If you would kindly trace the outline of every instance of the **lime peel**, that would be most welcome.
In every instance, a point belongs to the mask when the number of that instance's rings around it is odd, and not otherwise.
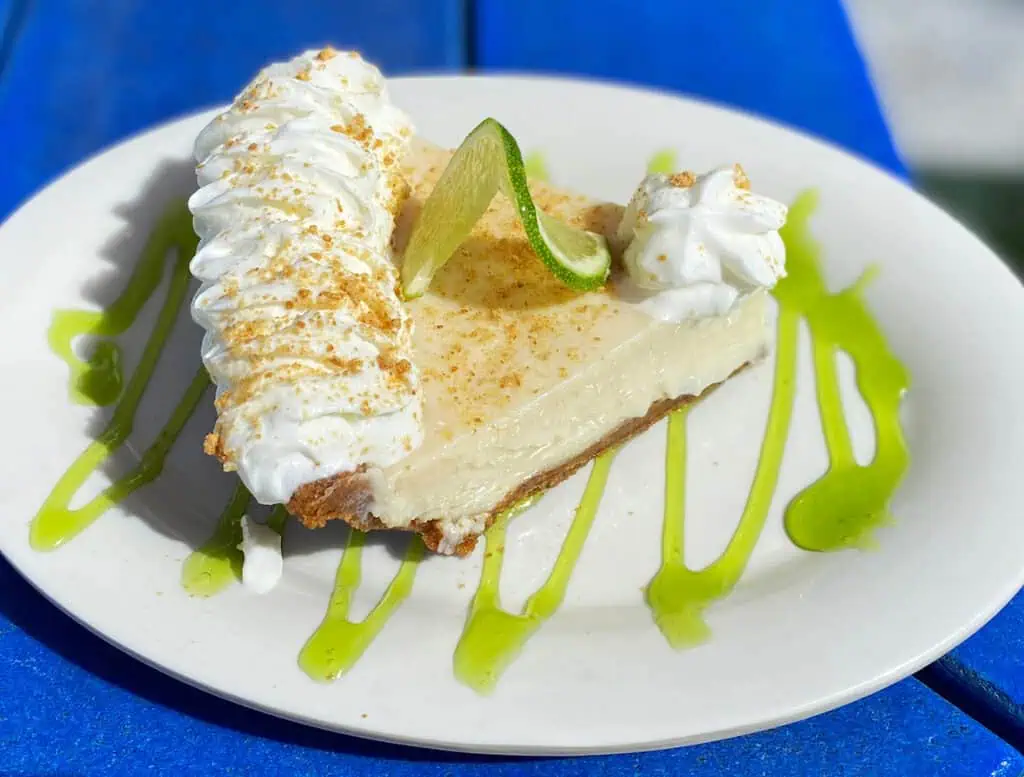
[[[513,202],[531,247],[544,264],[563,284],[576,291],[589,291],[604,285],[610,269],[611,257],[605,238],[594,233],[571,227],[536,208],[528,188],[526,169],[518,143],[508,130],[492,117],[481,122],[466,138],[456,151],[432,192],[425,202],[413,227],[402,264],[402,284],[405,297],[409,299],[423,295],[433,277],[468,236],[499,190]]]

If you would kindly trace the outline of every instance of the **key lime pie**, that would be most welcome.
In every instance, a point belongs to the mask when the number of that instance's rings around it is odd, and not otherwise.
[[[786,218],[786,207],[754,193],[738,165],[708,172],[647,175],[626,207],[592,200],[527,178],[513,137],[493,119],[483,122],[454,154],[416,136],[407,117],[391,103],[381,73],[357,55],[324,48],[265,69],[199,136],[195,149],[200,188],[189,202],[201,243],[190,268],[202,284],[193,302],[193,318],[206,329],[202,358],[217,388],[218,420],[205,445],[263,504],[283,504],[309,528],[340,518],[357,528],[415,530],[433,551],[465,556],[499,513],[563,480],[598,454],[628,439],[767,354],[767,292],[784,273],[784,248],[778,233]]]

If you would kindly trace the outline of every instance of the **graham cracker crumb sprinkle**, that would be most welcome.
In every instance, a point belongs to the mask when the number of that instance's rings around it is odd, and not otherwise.
[[[205,436],[203,446],[204,453],[211,456],[216,456],[219,449],[219,436],[215,433],[210,433]]]
[[[742,166],[738,163],[735,163],[733,170],[734,184],[738,189],[750,191],[751,187],[751,183]]]
[[[613,324],[616,310],[607,291],[581,295],[566,288],[548,271],[530,247],[513,205],[499,197],[487,210],[464,243],[434,278],[427,295],[408,303],[415,322],[415,348],[421,359],[427,413],[435,418],[442,412],[447,422],[475,429],[477,418],[487,418],[531,400],[608,351],[608,326]],[[606,235],[613,235],[621,219],[622,207],[592,202],[575,194],[555,190],[541,182],[529,182],[536,205],[553,216]],[[411,178],[413,203],[410,211],[428,197],[449,156],[438,153],[437,164],[423,162]]]
[[[688,188],[692,186],[696,183],[696,175],[691,171],[683,171],[672,175],[669,179],[669,183],[676,188]]]

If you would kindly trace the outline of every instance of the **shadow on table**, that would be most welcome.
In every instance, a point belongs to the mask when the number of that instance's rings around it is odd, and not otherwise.
[[[518,758],[450,753],[376,742],[326,731],[291,722],[249,709],[209,694],[175,679],[123,653],[57,610],[26,582],[4,558],[0,557],[0,613],[31,637],[45,645],[69,662],[115,686],[155,704],[170,708],[200,721],[236,731],[242,734],[261,737],[285,744],[344,754],[399,761],[449,763],[478,763],[523,761]]]

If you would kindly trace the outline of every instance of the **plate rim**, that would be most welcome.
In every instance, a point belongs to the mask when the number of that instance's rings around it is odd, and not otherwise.
[[[502,755],[585,755],[655,750],[721,739],[786,724],[845,705],[901,680],[945,653],[981,628],[1013,598],[1024,583],[1024,564],[1020,568],[1015,586],[1008,585],[1005,598],[977,614],[973,620],[912,661],[847,688],[845,692],[822,698],[802,708],[745,726],[707,732],[702,736],[623,743],[584,748],[533,746],[510,747],[466,742],[425,741],[411,736],[395,736],[375,728],[341,725],[279,709],[233,693],[225,687],[209,684],[149,658],[94,626],[86,617],[67,609],[52,595],[41,578],[19,564],[0,534],[0,552],[20,575],[49,602],[80,625],[132,657],[175,679],[248,708],[324,730],[342,733],[374,741],[446,751]],[[421,75],[391,79],[391,82],[468,81],[543,81],[569,90],[584,85],[615,89],[693,104],[727,114],[730,120],[752,121],[799,137],[801,141],[824,147],[882,175],[969,234],[1020,288],[1021,282],[1002,258],[959,220],[909,186],[906,179],[834,143],[785,124],[714,102],[662,90],[605,80],[503,72],[484,75]],[[44,195],[87,167],[150,135],[215,112],[215,108],[183,114],[142,130],[105,147],[43,185],[6,217],[0,227],[0,233]]]

